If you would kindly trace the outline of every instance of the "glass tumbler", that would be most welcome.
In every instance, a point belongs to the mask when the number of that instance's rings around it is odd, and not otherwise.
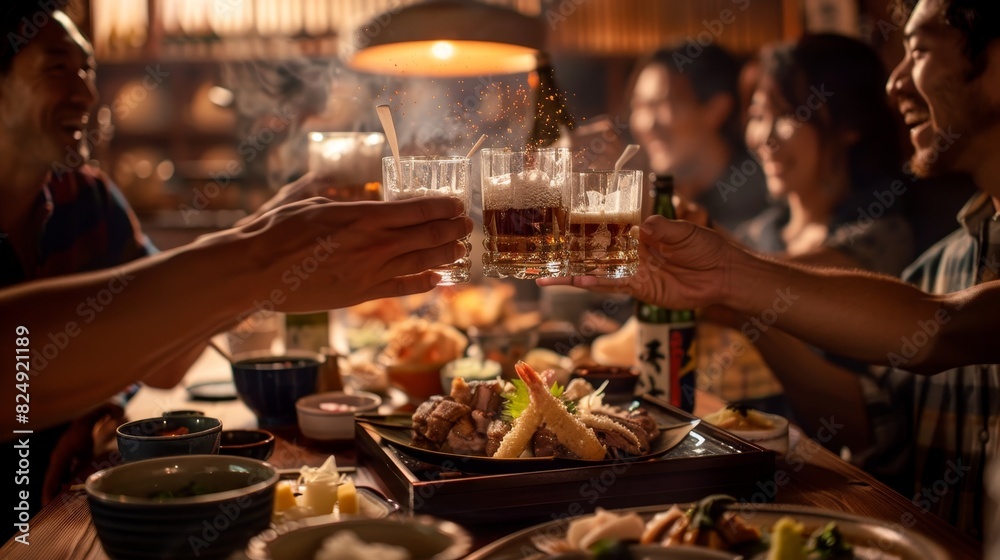
[[[514,151],[507,149],[485,149],[481,151],[484,242],[483,272],[485,276],[496,278],[512,277],[523,279],[558,276],[565,276],[567,271],[567,255],[565,243],[569,205],[569,185],[571,166],[570,151],[565,148],[545,148],[536,150]]]
[[[398,175],[395,159],[390,156],[382,159],[383,184],[385,201],[404,200],[416,198],[449,196],[459,198],[464,204],[464,215],[467,216],[471,205],[471,188],[469,180],[471,169],[470,158],[458,156],[408,156],[400,158],[400,171]],[[466,250],[465,256],[448,265],[432,269],[442,277],[438,285],[450,285],[468,282],[470,278],[471,262],[471,246],[468,236],[462,240]]]
[[[640,194],[643,181],[642,172],[638,170],[594,170],[572,174],[567,240],[569,256],[569,274],[574,275],[585,275],[614,278],[620,278],[634,275],[638,267],[638,239],[632,235],[632,228],[639,225],[641,209]]]

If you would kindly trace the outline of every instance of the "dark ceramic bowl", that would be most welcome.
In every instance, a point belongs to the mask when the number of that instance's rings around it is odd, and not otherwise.
[[[176,416],[204,416],[204,413],[202,411],[194,410],[172,410],[168,411],[164,411],[161,415],[165,417]]]
[[[262,460],[268,459],[273,452],[275,445],[275,438],[270,432],[263,430],[222,430],[219,451],[220,455],[242,456]]]
[[[604,392],[609,395],[625,396],[633,394],[638,380],[638,371],[633,368],[613,366],[587,366],[576,368],[570,375],[570,379],[581,378],[587,381],[596,389],[600,388],[603,383],[607,382]]]
[[[255,356],[239,359],[232,364],[233,378],[238,396],[257,417],[259,427],[264,428],[276,426],[291,425],[296,424],[296,411],[295,404],[298,399],[316,392],[320,365],[319,355],[310,353],[289,353],[283,356]]]
[[[352,531],[361,542],[387,544],[405,549],[414,560],[455,560],[466,557],[470,551],[472,542],[468,532],[454,522],[442,520],[423,515],[404,518],[367,519],[351,519],[333,523],[310,519],[287,523],[264,533],[251,540],[245,551],[247,557],[253,560],[294,560],[315,558],[324,545],[324,540],[342,531]]]
[[[109,557],[116,560],[225,559],[243,547],[255,535],[268,528],[271,520],[275,486],[279,477],[275,467],[254,459],[213,455],[192,455],[154,459],[121,465],[100,471],[90,476],[85,484],[90,512],[103,548]]]
[[[119,426],[116,434],[119,451],[124,462],[179,455],[204,454],[218,453],[222,424],[219,419],[204,416],[190,415],[188,416],[168,416],[144,419],[126,423]]]

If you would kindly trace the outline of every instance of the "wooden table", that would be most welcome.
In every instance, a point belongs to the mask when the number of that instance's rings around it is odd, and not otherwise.
[[[770,501],[829,509],[869,517],[887,522],[896,527],[914,530],[937,542],[957,560],[983,557],[980,544],[960,535],[958,531],[932,514],[925,512],[866,473],[842,460],[811,440],[799,437],[788,454],[777,458],[775,480],[759,482],[760,493],[751,500]],[[30,522],[30,547],[9,540],[0,550],[0,558],[11,559],[107,560],[90,519],[85,492],[67,491],[37,514]],[[357,465],[355,479],[358,485],[371,486],[384,492],[384,487],[364,464],[358,464],[353,444],[321,445],[306,440],[293,427],[275,431],[279,443],[270,461],[278,467],[318,466],[331,454],[336,454],[339,465]],[[151,409],[206,407],[183,400],[183,391],[163,392],[144,389],[146,396],[129,406],[134,419],[136,411],[155,412]],[[250,427],[254,419],[240,402],[207,405],[229,428]],[[519,528],[516,523],[487,532],[477,529],[472,533],[477,548]],[[710,395],[700,393],[696,413],[701,415],[718,409],[722,403]]]

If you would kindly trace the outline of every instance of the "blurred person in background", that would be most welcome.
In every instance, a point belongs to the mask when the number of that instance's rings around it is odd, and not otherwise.
[[[630,81],[630,132],[645,153],[649,166],[654,173],[674,175],[676,193],[708,209],[713,220],[729,229],[734,229],[746,220],[759,214],[767,205],[764,177],[743,143],[737,83],[741,67],[739,60],[720,47],[711,44],[695,54],[685,45],[656,51],[638,63]]]
[[[652,217],[643,224],[640,240],[640,262],[646,273],[621,281],[584,277],[539,280],[540,285],[571,284],[597,291],[623,292],[667,308],[707,308],[714,305],[733,314],[730,323],[784,331],[814,345],[860,361],[889,367],[878,375],[878,394],[864,394],[877,453],[870,458],[894,470],[895,479],[910,483],[904,493],[919,507],[952,523],[967,536],[986,539],[986,558],[995,558],[1000,550],[1000,375],[1000,345],[996,344],[1000,299],[1000,160],[995,156],[1000,123],[1000,5],[991,0],[901,0],[902,9],[911,10],[904,31],[905,56],[891,74],[886,87],[909,129],[914,152],[909,165],[921,177],[968,173],[980,190],[959,214],[959,228],[933,246],[903,272],[904,283],[887,276],[775,260],[745,251],[708,229],[691,223]],[[862,394],[858,377],[833,370],[800,370],[798,378],[816,383],[814,400],[819,407],[851,388]],[[851,410],[833,410],[830,418],[845,426],[857,418]],[[776,290],[796,298],[778,310]],[[774,320],[764,325],[759,317],[770,309]]]
[[[758,59],[757,82],[747,111],[746,142],[760,160],[770,194],[776,203],[735,230],[732,239],[748,248],[803,263],[861,269],[898,276],[914,256],[913,232],[899,204],[891,204],[902,184],[898,128],[884,91],[887,73],[876,51],[860,41],[836,34],[814,34],[792,42],[765,48]],[[827,407],[816,408],[813,387],[796,382],[803,367],[820,367],[811,358],[803,362],[788,359],[789,348],[756,340],[767,363],[749,340],[737,331],[703,324],[699,326],[700,371],[714,392],[727,400],[736,400],[769,412],[792,416],[807,426],[817,425]],[[712,215],[695,204],[678,200],[678,217],[708,226]],[[867,364],[825,356],[838,365],[867,376]],[[836,438],[828,443],[834,451],[849,442],[853,448],[865,447],[864,441]],[[804,348],[793,354],[810,357]]]
[[[24,393],[31,410],[21,421],[12,413],[3,420],[7,441],[16,429],[31,429],[30,513],[54,496],[75,469],[84,467],[95,446],[95,432],[111,442],[123,415],[123,392],[137,382],[166,388],[177,384],[214,334],[233,328],[241,319],[261,309],[297,312],[348,306],[368,299],[428,291],[437,281],[426,269],[454,259],[463,249],[454,241],[471,231],[471,222],[459,216],[460,202],[448,200],[426,203],[337,204],[321,199],[302,200],[312,191],[311,176],[283,188],[272,200],[229,230],[208,235],[187,246],[159,253],[141,232],[138,222],[120,192],[103,173],[83,163],[82,143],[90,112],[96,102],[96,68],[92,47],[57,3],[17,0],[0,7],[0,145],[0,328],[9,335],[4,347],[8,356],[29,349],[29,380],[4,390],[13,403],[15,390]],[[290,284],[288,273],[301,269],[307,258],[316,262],[315,272]]]

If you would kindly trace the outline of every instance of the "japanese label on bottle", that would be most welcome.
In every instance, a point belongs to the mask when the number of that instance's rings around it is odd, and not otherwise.
[[[637,363],[640,369],[640,374],[636,389],[636,395],[647,394],[658,397],[690,413],[694,406],[695,372],[697,365],[695,341],[695,326],[694,322],[669,324],[640,322],[637,339]]]

